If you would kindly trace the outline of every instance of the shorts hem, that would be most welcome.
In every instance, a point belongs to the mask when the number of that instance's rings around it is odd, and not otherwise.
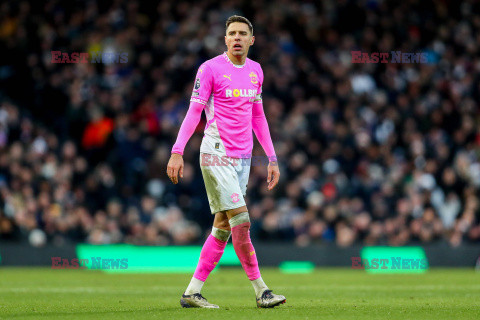
[[[229,206],[229,208],[225,208],[211,213],[213,215],[219,212],[223,211],[230,210],[242,207],[242,206],[246,206],[246,202],[245,204],[237,206],[234,206],[230,208]]]

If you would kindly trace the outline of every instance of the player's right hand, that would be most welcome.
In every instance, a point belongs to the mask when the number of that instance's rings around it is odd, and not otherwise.
[[[175,153],[172,153],[169,161],[167,167],[167,174],[170,179],[174,184],[178,184],[178,175],[180,175],[180,178],[183,178],[183,173],[184,165],[183,156],[179,154]]]

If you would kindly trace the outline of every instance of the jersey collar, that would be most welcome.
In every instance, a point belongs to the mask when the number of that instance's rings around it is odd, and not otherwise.
[[[242,65],[237,65],[233,63],[230,59],[227,54],[227,52],[224,52],[223,55],[227,62],[228,62],[233,66],[237,68],[243,68],[246,64],[247,59],[246,61],[245,59],[245,63]]]

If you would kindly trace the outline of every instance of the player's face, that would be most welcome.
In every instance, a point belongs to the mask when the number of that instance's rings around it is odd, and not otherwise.
[[[227,48],[228,52],[235,56],[246,56],[251,45],[253,45],[255,37],[251,34],[247,24],[239,22],[232,22],[229,26],[226,32],[225,41]]]

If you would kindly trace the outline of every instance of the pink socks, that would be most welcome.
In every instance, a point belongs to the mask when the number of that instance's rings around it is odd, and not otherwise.
[[[197,267],[189,285],[185,292],[186,296],[200,292],[206,279],[218,263],[222,256],[231,233],[235,251],[246,273],[254,288],[257,298],[268,288],[264,282],[261,276],[255,251],[250,238],[250,222],[248,212],[244,212],[232,217],[229,221],[232,232],[214,227],[211,233],[207,239],[202,249]]]
[[[212,234],[210,234],[205,243],[201,251],[200,258],[196,269],[194,274],[194,278],[202,281],[206,280],[208,276],[218,263],[222,256],[227,243],[230,232],[225,230],[214,228],[221,231],[212,230]],[[222,230],[226,236],[214,236],[215,233],[221,233]]]
[[[235,251],[250,281],[252,281],[261,277],[258,265],[257,257],[253,246],[251,242],[250,235],[250,223],[248,213],[244,212],[232,217],[229,221],[231,227],[232,239]]]

